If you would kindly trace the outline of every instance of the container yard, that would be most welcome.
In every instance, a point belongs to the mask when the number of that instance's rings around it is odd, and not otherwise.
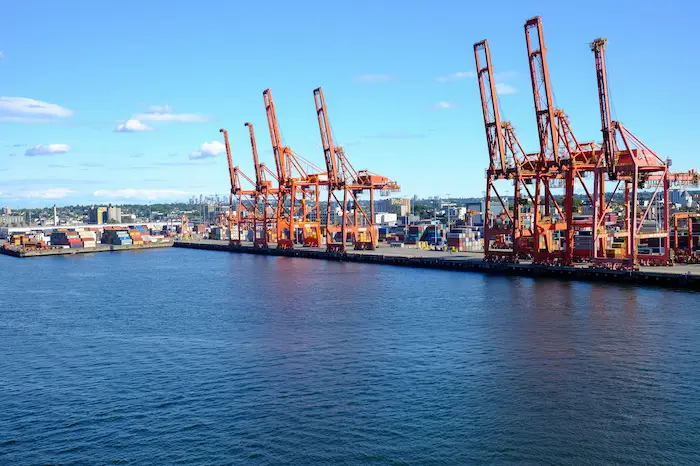
[[[539,147],[530,152],[521,146],[512,123],[501,119],[491,51],[487,39],[473,44],[477,81],[486,138],[486,152],[483,159],[487,164],[484,204],[453,222],[425,221],[389,226],[375,224],[375,194],[386,196],[400,189],[398,183],[368,170],[356,170],[344,148],[335,142],[323,89],[313,89],[323,160],[323,166],[299,155],[283,142],[271,90],[263,90],[263,101],[268,124],[275,170],[270,170],[260,161],[253,125],[245,122],[251,148],[254,176],[248,176],[233,160],[228,130],[222,128],[231,186],[229,215],[225,227],[211,232],[210,238],[228,241],[233,250],[242,250],[245,241],[262,251],[318,248],[342,257],[356,251],[377,251],[380,241],[389,247],[423,251],[438,250],[449,253],[482,252],[478,259],[486,263],[582,270],[638,272],[651,266],[677,277],[675,264],[700,262],[698,214],[677,211],[669,197],[671,187],[699,186],[700,176],[695,170],[671,172],[671,160],[656,153],[620,122],[612,119],[606,56],[607,39],[596,38],[591,41],[590,79],[597,84],[600,119],[596,123],[603,135],[602,142],[584,142],[574,133],[572,119],[560,108],[554,106],[554,86],[548,69],[543,22],[539,16],[524,21],[524,49],[527,53]],[[484,224],[475,227],[471,218],[478,214]],[[551,53],[567,53],[554,47]],[[619,109],[621,114],[635,109]]]
[[[57,228],[49,233],[42,231],[30,231],[26,233],[13,234],[0,248],[0,253],[16,257],[37,257],[55,255],[115,251],[156,248],[172,246],[172,241],[176,233],[167,229],[152,231],[145,226],[140,225],[129,227],[105,226],[101,228],[90,227],[69,229],[65,228]]]
[[[313,250],[314,257],[344,257],[359,251],[403,249],[414,258],[428,259],[432,253],[455,254],[475,252],[484,263],[553,269],[639,272],[651,266],[677,277],[678,265],[700,263],[700,214],[680,211],[670,201],[670,187],[700,186],[700,175],[694,170],[671,172],[671,160],[656,153],[620,122],[612,119],[606,55],[607,39],[595,38],[590,43],[590,79],[596,83],[600,120],[595,122],[602,134],[601,142],[583,142],[573,130],[572,118],[554,103],[554,84],[548,69],[547,54],[567,51],[546,48],[543,22],[539,16],[524,21],[524,50],[527,54],[539,143],[531,152],[522,147],[512,123],[501,119],[492,54],[487,39],[472,44],[477,85],[472,90],[479,93],[486,143],[483,159],[487,164],[483,205],[467,206],[468,214],[445,222],[437,219],[398,223],[394,214],[375,213],[375,196],[387,197],[401,189],[396,181],[366,169],[359,170],[351,163],[352,155],[335,142],[326,98],[321,87],[308,94],[313,99],[320,138],[318,165],[311,157],[299,155],[283,140],[271,89],[261,92],[274,163],[272,170],[260,160],[254,126],[249,122],[240,124],[240,137],[249,140],[253,176],[248,176],[234,160],[228,130],[221,128],[231,184],[228,216],[223,212],[216,225],[191,223],[184,216],[180,225],[153,232],[144,226],[106,226],[102,229],[57,229],[50,233],[14,234],[2,250],[8,253],[65,253],[151,246],[176,236],[184,244],[228,244],[230,250],[246,251],[248,246],[274,255],[274,251]],[[382,219],[394,215],[392,224],[377,224]],[[207,238],[217,243],[186,242]],[[478,226],[472,222],[475,216],[481,219]],[[620,108],[620,114],[636,110]],[[683,273],[694,274],[694,268]]]

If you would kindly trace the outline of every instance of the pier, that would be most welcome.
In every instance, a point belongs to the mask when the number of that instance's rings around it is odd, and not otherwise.
[[[174,247],[252,254],[273,256],[292,257],[408,267],[532,277],[547,277],[567,280],[600,281],[617,284],[632,284],[700,290],[700,264],[689,265],[683,264],[665,267],[643,267],[638,271],[624,271],[595,268],[587,264],[568,266],[549,266],[532,264],[529,260],[518,263],[499,263],[485,262],[483,253],[473,252],[451,253],[447,252],[405,248],[394,248],[382,246],[373,251],[360,251],[350,250],[344,254],[328,252],[324,249],[299,247],[294,249],[280,250],[273,247],[265,249],[253,247],[252,243],[232,247],[227,241],[207,240],[191,240],[189,241],[175,241]]]
[[[171,240],[166,242],[162,242],[139,245],[119,245],[99,244],[95,247],[85,248],[60,248],[38,249],[27,249],[15,247],[0,247],[0,254],[4,254],[9,256],[21,258],[67,255],[84,254],[103,252],[128,251],[150,249],[168,248],[174,246]]]

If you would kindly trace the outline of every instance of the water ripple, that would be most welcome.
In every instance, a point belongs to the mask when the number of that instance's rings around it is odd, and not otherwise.
[[[95,254],[77,261],[67,257],[21,261],[0,258],[0,464],[369,464],[373,465],[552,464],[700,464],[700,387],[697,294],[680,292],[422,270],[172,249],[151,254]]]

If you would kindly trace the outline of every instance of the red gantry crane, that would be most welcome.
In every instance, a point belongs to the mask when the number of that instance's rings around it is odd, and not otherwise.
[[[355,249],[366,250],[374,249],[378,240],[378,234],[374,225],[374,190],[386,192],[400,190],[397,183],[385,177],[363,170],[355,170],[344,153],[343,148],[334,144],[323,92],[320,87],[313,90],[327,172],[328,199],[327,197],[326,234],[327,250],[344,253],[349,235]],[[369,191],[369,214],[361,205],[357,197],[365,190]],[[333,221],[332,208],[333,201],[340,206],[340,222]],[[342,202],[337,196],[342,191]]]
[[[526,184],[534,180],[533,213],[533,259],[534,263],[567,265],[577,260],[591,260],[597,266],[620,268],[635,268],[641,265],[669,264],[671,244],[669,228],[669,185],[694,186],[700,185],[700,176],[695,172],[669,173],[670,160],[663,160],[620,122],[612,120],[605,57],[606,39],[597,39],[590,44],[594,53],[603,139],[602,146],[592,142],[580,143],[573,132],[567,115],[554,105],[541,20],[539,16],[526,21],[524,25],[540,150],[538,154],[507,153],[509,136],[515,138],[511,127],[500,119],[488,44],[484,41],[474,45],[490,161],[487,176],[485,243],[486,258],[503,259],[520,256],[524,230],[518,227],[520,213],[515,210],[521,196],[516,177]],[[592,217],[574,218],[575,189],[577,185],[592,204]],[[503,179],[514,179],[514,205],[512,211],[494,187],[494,181]],[[621,223],[615,221],[615,195],[623,198]],[[499,215],[490,205],[492,189],[503,208]],[[513,239],[512,244],[491,239],[509,236]],[[583,178],[593,176],[593,193]],[[551,190],[564,187],[563,196],[555,196]],[[616,183],[611,193],[606,193],[606,182]],[[500,215],[505,225],[493,224]],[[640,193],[644,188],[647,199],[640,199]],[[494,252],[497,243],[505,251]],[[485,65],[480,63],[482,53]]]
[[[532,226],[526,228],[522,213],[521,199],[533,201],[533,197],[527,185],[531,183],[535,175],[536,155],[526,155],[516,136],[514,128],[509,122],[501,120],[489,45],[487,39],[474,44],[474,51],[489,157],[489,166],[486,173],[486,191],[484,205],[484,244],[485,260],[490,261],[500,260],[515,261],[532,253]],[[507,201],[497,190],[496,182],[500,180],[506,180],[513,185],[513,206],[509,205]],[[494,209],[491,204],[492,192],[496,197],[501,207]],[[528,197],[523,196],[523,190]]]
[[[555,112],[544,43],[544,37],[539,16],[525,22],[525,33],[532,86],[540,149],[536,170],[533,214],[534,232],[534,247],[533,262],[538,263],[549,262],[556,248],[553,241],[553,231],[566,231],[563,215],[556,200],[551,192],[550,179],[561,177],[560,163],[558,126],[556,122]],[[559,223],[552,216],[552,206],[559,211]]]
[[[534,227],[534,263],[541,263],[569,265],[576,259],[587,259],[590,255],[590,248],[588,244],[582,248],[576,249],[575,234],[580,230],[591,227],[591,223],[575,223],[573,218],[574,202],[574,191],[577,184],[586,194],[592,203],[593,197],[584,181],[586,175],[594,172],[600,164],[600,151],[597,145],[591,142],[579,143],[572,130],[567,116],[561,109],[555,109],[548,65],[541,18],[538,16],[526,21],[524,27],[540,147],[540,151],[536,166],[533,218]],[[558,185],[563,185],[563,207],[552,191]]]
[[[257,193],[255,189],[246,190],[242,189],[241,180],[243,179],[255,187],[255,184],[246,174],[242,172],[238,166],[233,165],[227,129],[220,129],[220,132],[224,134],[224,139],[231,185],[230,202],[231,217],[229,229],[230,229],[230,244],[234,246],[240,246],[244,235],[252,226],[255,217],[256,207],[256,197]],[[235,206],[235,215],[233,210]]]
[[[253,230],[254,230],[254,247],[261,248],[267,248],[270,241],[275,240],[276,228],[276,213],[275,209],[279,206],[278,195],[279,190],[272,187],[273,181],[266,179],[269,176],[276,180],[275,174],[264,164],[259,161],[253,123],[246,122],[244,126],[248,127],[255,170],[255,195],[254,206],[255,206]]]
[[[297,241],[308,247],[319,247],[321,234],[320,219],[320,187],[326,184],[327,176],[322,169],[295,153],[287,146],[283,144],[271,91],[267,88],[263,93],[277,175],[278,185],[276,217],[277,243],[278,249],[292,249]]]
[[[641,264],[665,265],[670,262],[670,239],[669,218],[670,214],[669,189],[671,179],[667,163],[618,121],[612,121],[605,55],[606,39],[599,38],[590,43],[595,59],[601,119],[601,130],[603,134],[603,158],[606,166],[598,170],[595,186],[595,194],[593,208],[593,258],[595,262],[611,267],[634,268]],[[612,200],[624,182],[624,228],[618,232],[608,231],[605,222]],[[656,185],[645,209],[640,205],[639,192],[650,181]],[[609,198],[605,195],[605,175],[616,184]],[[658,198],[662,198],[663,206],[662,212],[656,211],[652,220],[650,214],[654,205],[659,206]],[[646,245],[644,254],[639,252],[642,241]]]

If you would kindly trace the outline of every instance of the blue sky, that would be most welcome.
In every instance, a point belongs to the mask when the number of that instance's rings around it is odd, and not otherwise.
[[[607,55],[614,115],[663,157],[672,157],[674,171],[699,167],[695,116],[700,103],[697,91],[700,34],[695,23],[700,9],[695,2],[608,2],[605,15],[586,2],[482,2],[330,1],[263,2],[221,1],[178,2],[122,0],[119,4],[84,0],[5,2],[0,24],[0,204],[15,207],[64,204],[186,199],[192,194],[226,194],[229,188],[225,156],[220,149],[220,127],[229,128],[234,159],[246,172],[253,173],[245,122],[254,122],[262,160],[273,166],[262,96],[264,88],[272,88],[284,139],[296,152],[322,166],[323,158],[311,90],[322,85],[334,134],[357,169],[368,169],[399,181],[404,196],[479,196],[484,190],[484,171],[488,162],[472,48],[474,42],[488,37],[502,92],[500,105],[505,118],[513,122],[526,151],[538,150],[523,28],[528,17],[542,15],[556,105],[567,112],[579,141],[601,139],[593,57],[587,44],[596,37],[608,37]]]

